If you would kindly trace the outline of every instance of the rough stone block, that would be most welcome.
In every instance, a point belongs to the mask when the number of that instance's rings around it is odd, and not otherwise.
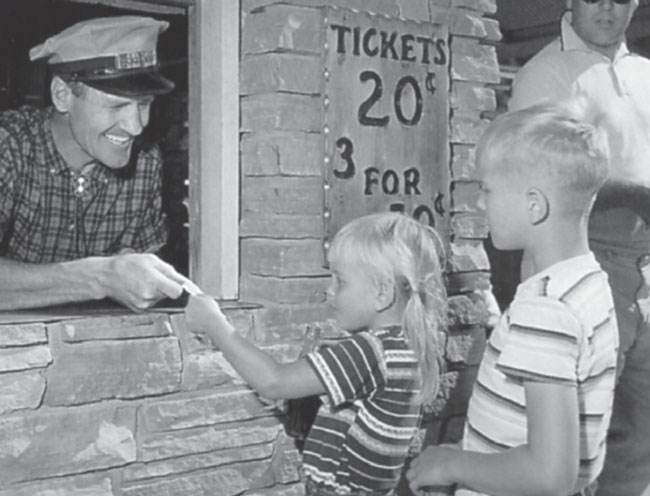
[[[324,225],[323,218],[321,213],[304,214],[297,213],[293,214],[279,214],[260,212],[252,212],[242,212],[240,226],[240,237],[244,238],[251,237],[282,239],[296,239],[315,238],[320,239],[324,231]]]
[[[127,339],[132,338],[161,337],[169,336],[172,334],[167,315],[163,314],[148,313],[140,315],[126,315],[88,318],[69,321],[63,323],[63,329],[62,338],[64,342],[74,343],[93,340]]]
[[[19,371],[45,367],[52,362],[52,356],[49,346],[38,346],[3,348],[0,348],[0,372]]]
[[[456,81],[452,86],[452,90],[450,102],[451,107],[455,115],[466,113],[473,115],[485,111],[495,111],[497,105],[495,91],[480,84],[462,81]]]
[[[141,409],[141,425],[151,432],[160,432],[192,428],[230,422],[242,422],[270,415],[269,408],[259,400],[258,396],[248,388],[228,389],[208,393],[198,397],[163,400],[145,405]]]
[[[488,225],[484,215],[469,213],[464,214],[457,214],[453,216],[451,221],[452,231],[456,237],[464,239],[486,239],[488,235],[489,231]]]
[[[283,428],[281,424],[275,419],[263,419],[228,427],[219,426],[204,428],[199,428],[162,433],[144,434],[141,445],[139,459],[145,462],[200,453],[272,442]]]
[[[477,10],[488,13],[495,13],[497,10],[497,0],[452,0],[451,5],[452,8],[466,8],[470,9]]]
[[[448,275],[447,291],[449,295],[464,293],[481,290],[490,290],[490,283],[489,274],[485,272],[464,272],[462,273],[453,273]]]
[[[242,167],[245,175],[256,176],[282,175],[299,176],[321,176],[323,166],[323,137],[319,134],[314,134],[291,132],[283,132],[265,133],[259,132],[244,135],[241,142],[241,155]]]
[[[428,421],[433,418],[440,417],[446,414],[446,408],[456,386],[459,374],[457,371],[453,371],[440,374],[437,394],[435,399],[429,405],[424,405],[423,410],[424,419]]]
[[[466,366],[458,372],[451,374],[455,376],[450,383],[451,387],[448,392],[449,394],[445,406],[445,415],[466,415],[468,404],[476,379],[478,371],[478,366]]]
[[[455,363],[461,363],[467,365],[478,365],[482,359],[485,348],[486,340],[486,334],[485,329],[479,326],[471,326],[464,328],[451,330],[447,339],[445,357],[448,362]]]
[[[466,180],[476,180],[477,174],[475,164],[475,147],[472,145],[454,144],[452,147],[452,178],[457,181]]]
[[[103,341],[86,342],[74,345],[62,345],[56,349],[56,359],[46,375],[48,385],[44,403],[53,406],[80,404],[112,398],[136,398],[157,395],[180,390],[181,357],[178,340],[174,338],[156,338],[147,340]]]
[[[37,371],[32,371],[28,372],[24,372],[0,374],[0,414],[2,414],[22,409],[33,409],[38,407],[45,391],[45,381],[41,374]]]
[[[21,324],[19,325],[4,325],[0,326],[0,347],[20,346],[24,346],[42,344],[46,344],[48,340],[44,324]]]
[[[241,48],[243,55],[281,51],[320,54],[323,48],[323,15],[322,10],[294,5],[272,4],[251,11],[243,17]]]
[[[429,9],[430,9],[428,0],[396,0],[395,2],[399,9],[399,17],[406,19],[419,20],[428,20],[430,15]]]
[[[242,241],[241,248],[242,272],[253,275],[282,277],[301,276],[326,276],[330,274],[323,267],[324,256],[321,240],[267,240],[251,239]]]
[[[281,431],[275,444],[275,448],[269,469],[274,485],[279,484],[286,484],[300,481],[300,476],[299,470],[302,459],[301,453],[296,448],[294,440],[285,433]]]
[[[204,496],[232,496],[241,495],[244,491],[253,487],[268,468],[268,461],[257,461],[244,464],[238,464],[227,467],[172,477],[163,480],[145,481],[130,485],[125,485],[122,491],[122,496],[177,496],[181,495]]]
[[[261,349],[271,355],[274,359],[280,363],[285,363],[294,361],[297,359],[302,348],[302,342],[289,342],[287,343],[281,343],[262,345]]]
[[[248,275],[244,275],[240,282],[240,292],[242,299],[257,302],[272,302],[278,304],[317,304],[326,302],[326,291],[330,284],[330,277],[296,278],[263,277]]]
[[[246,496],[305,496],[305,488],[303,483],[297,483],[299,484],[283,485],[279,485],[272,488],[253,491],[254,492],[247,492]]]
[[[483,213],[485,212],[485,205],[482,199],[482,193],[479,182],[475,182],[455,181],[452,186],[452,207],[451,211],[454,213],[474,213],[478,212]]]
[[[487,38],[488,33],[484,21],[485,19],[474,14],[474,13],[461,10],[453,11],[449,24],[449,31],[451,35],[482,39]]]
[[[231,368],[224,367],[225,358],[222,353],[214,350],[204,350],[200,351],[184,354],[182,377],[182,389],[186,391],[191,391],[211,388],[231,382],[233,379]]]
[[[332,317],[331,308],[325,304],[310,305],[306,304],[296,305],[270,305],[255,312],[256,333],[260,339],[287,340],[302,340],[308,327],[318,327],[322,329],[331,325],[327,320]]]
[[[486,33],[486,40],[491,41],[497,42],[502,40],[502,34],[500,28],[499,22],[495,19],[489,18],[483,18],[484,26]]]
[[[138,463],[130,465],[123,469],[123,481],[127,483],[142,480],[164,477],[174,474],[188,473],[206,469],[211,469],[236,463],[253,460],[269,459],[274,451],[274,444],[268,443],[266,444],[215,451],[145,463]]]
[[[241,132],[293,131],[299,131],[317,133],[322,131],[323,119],[323,110],[320,96],[301,95],[284,93],[272,93],[270,94],[246,96],[241,99]]]
[[[451,119],[451,142],[458,144],[473,144],[477,143],[479,139],[485,131],[490,122],[486,119],[482,119],[475,117],[463,115],[454,115]]]
[[[459,242],[452,243],[451,248],[450,264],[452,272],[488,271],[490,267],[489,260],[481,242]]]
[[[104,476],[81,476],[77,477],[70,477],[51,479],[34,483],[20,484],[13,486],[6,490],[0,490],[0,496],[114,496],[110,479]]]
[[[451,51],[454,55],[451,62],[451,76],[452,80],[474,81],[489,83],[499,83],[501,75],[495,47],[486,45],[479,44],[477,40],[471,38],[453,37],[451,44]]]
[[[481,294],[475,293],[455,296],[450,297],[448,302],[449,308],[449,318],[448,322],[450,327],[458,326],[481,325],[485,323],[488,316],[485,299]]]
[[[51,410],[35,414],[0,417],[0,437],[3,441],[0,445],[0,486],[11,483],[31,481],[44,478],[74,474],[120,466],[135,461],[136,449],[134,436],[135,424],[135,413],[132,408],[75,408]]]
[[[242,179],[242,213],[253,212],[271,214],[321,214],[323,206],[323,193],[322,180],[318,178],[295,178],[283,177],[255,178],[250,177]]]
[[[247,95],[276,92],[283,92],[312,95],[320,93],[323,69],[323,63],[320,56],[290,53],[267,53],[258,55],[245,56],[240,65],[240,95]]]

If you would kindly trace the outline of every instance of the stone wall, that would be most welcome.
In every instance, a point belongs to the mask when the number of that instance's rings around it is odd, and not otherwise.
[[[282,428],[280,406],[263,400],[248,389],[226,364],[221,353],[198,341],[186,329],[182,314],[154,314],[99,317],[52,322],[0,326],[0,496],[70,496],[285,495],[302,494],[302,487],[298,482],[299,453]],[[301,344],[294,341],[262,346],[281,361],[295,359]],[[251,332],[254,310],[230,310],[226,312],[244,334]]]

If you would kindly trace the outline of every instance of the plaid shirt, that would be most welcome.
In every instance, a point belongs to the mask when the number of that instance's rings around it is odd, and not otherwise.
[[[99,164],[80,174],[69,169],[55,146],[49,123],[50,108],[43,110],[25,106],[19,109],[0,113],[0,256],[23,262],[36,263],[58,262],[90,256],[112,255],[127,247],[141,253],[163,244],[167,236],[161,196],[161,177],[162,157],[159,148],[154,146],[142,151],[133,151],[131,163],[123,169],[113,170]]]

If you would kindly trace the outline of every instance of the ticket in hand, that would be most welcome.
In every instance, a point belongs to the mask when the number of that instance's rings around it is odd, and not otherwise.
[[[188,279],[182,286],[183,291],[187,292],[189,295],[196,296],[203,295],[204,293],[200,288],[200,287]]]

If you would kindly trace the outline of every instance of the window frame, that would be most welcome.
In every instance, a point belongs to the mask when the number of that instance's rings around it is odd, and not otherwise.
[[[239,214],[240,192],[239,165],[239,40],[240,0],[67,0],[79,3],[99,4],[142,12],[168,14],[185,14],[188,24],[188,39],[189,189],[188,209],[189,223],[189,275],[207,294],[220,299],[239,299]]]

